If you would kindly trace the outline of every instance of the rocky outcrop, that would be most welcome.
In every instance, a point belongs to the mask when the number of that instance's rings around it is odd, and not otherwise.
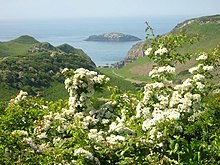
[[[88,37],[85,41],[103,41],[118,42],[134,41],[138,41],[142,39],[139,38],[131,35],[120,33],[113,32],[111,33],[107,33],[99,35],[93,35]]]
[[[128,52],[125,58],[127,60],[135,60],[139,58],[140,57],[144,56],[144,46],[148,44],[148,42],[146,41],[141,41],[139,42],[138,42],[134,45],[132,47]]]

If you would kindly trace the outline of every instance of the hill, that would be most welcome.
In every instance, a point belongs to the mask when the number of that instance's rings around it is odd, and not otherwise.
[[[24,44],[32,44],[39,43],[39,41],[38,41],[34,38],[30,36],[26,35],[22,35],[24,36],[21,36],[13,40],[10,41],[13,42]]]
[[[94,70],[96,66],[89,56],[84,53],[81,49],[77,49],[71,46],[66,44],[55,47],[49,43],[45,42],[40,42],[32,37],[28,36],[21,36],[16,39],[6,42],[0,42],[0,100],[6,100],[10,99],[11,95],[15,95],[16,91],[20,90],[24,90],[31,94],[39,94],[44,95],[44,91],[48,88],[55,84],[57,87],[57,83],[63,83],[64,79],[61,74],[61,70],[64,68],[71,68],[75,69],[83,67],[92,70]]]
[[[198,36],[199,40],[193,44],[185,44],[181,49],[177,50],[182,53],[196,52],[198,50],[204,50],[204,51],[218,47],[219,49],[220,41],[220,15],[216,15],[212,16],[208,16],[187,20],[179,24],[170,32],[163,35],[179,33],[180,32],[184,32],[188,37]],[[121,68],[122,69],[115,70],[115,73],[125,78],[126,79],[139,80],[143,81],[144,80],[148,80],[148,74],[151,69],[153,65],[145,55],[145,58],[143,54],[144,52],[144,47],[147,43],[147,41],[143,41],[136,43],[129,51],[125,59],[125,61],[129,60],[133,60],[133,62]],[[192,60],[184,65],[178,65],[177,72],[180,73],[179,75],[181,79],[185,74],[187,69],[191,67],[196,63]],[[219,74],[219,70],[215,70],[216,74]]]

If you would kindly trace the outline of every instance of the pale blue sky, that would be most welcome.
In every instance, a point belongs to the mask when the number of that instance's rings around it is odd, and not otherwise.
[[[220,14],[220,0],[0,0],[0,20],[41,19],[66,19],[98,17],[129,17],[144,16],[142,17],[151,16],[161,16],[176,15],[195,16],[195,17],[199,16],[216,14]]]

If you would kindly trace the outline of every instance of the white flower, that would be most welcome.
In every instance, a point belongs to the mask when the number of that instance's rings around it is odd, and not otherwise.
[[[59,136],[58,138],[54,138],[53,140],[53,144],[59,143],[61,140],[61,138]]]
[[[178,120],[180,117],[180,112],[177,111],[177,109],[168,109],[166,112],[166,118],[171,119]]]
[[[152,119],[148,119],[144,121],[142,125],[142,129],[145,131],[146,131],[157,123],[154,122],[156,121]]]
[[[212,66],[203,66],[203,69],[206,71],[211,71],[215,68]]]
[[[34,143],[32,138],[25,138],[24,137],[23,142],[29,145],[33,148],[35,149],[36,147],[35,143]]]
[[[28,93],[21,90],[20,91],[19,93],[16,97],[16,98],[10,100],[10,102],[12,102],[16,104],[17,103],[21,100],[23,100],[27,97]]]
[[[38,145],[37,148],[37,152],[41,152],[45,150],[48,146],[48,144],[40,144],[42,145]]]
[[[187,90],[191,87],[192,87],[192,84],[193,80],[189,78],[185,80],[182,85],[182,90],[186,91]]]
[[[201,100],[201,95],[199,94],[193,94],[192,98],[194,98],[192,99],[198,102],[202,101]]]
[[[102,124],[106,125],[107,124],[111,121],[108,119],[102,119]]]
[[[83,118],[83,121],[89,125],[91,124],[92,125],[96,125],[97,124],[99,120],[97,119],[93,116],[87,116]]]
[[[103,135],[102,137],[103,131],[99,131],[99,133],[97,129],[90,129],[90,132],[88,133],[88,137],[91,141],[92,140],[96,142],[100,142],[104,140]]]
[[[16,135],[16,134],[20,136],[28,136],[28,135],[27,131],[21,130],[14,130],[12,133],[12,135]]]
[[[168,52],[167,48],[163,47],[165,48],[160,48],[156,51],[155,52],[154,54],[157,55],[157,54],[161,55],[167,53]]]
[[[199,69],[199,67],[195,66],[197,67],[193,67],[188,70],[191,74]]]
[[[168,96],[166,96],[160,95],[159,97],[158,95],[158,100],[159,100],[161,105],[165,105],[164,106],[168,104],[169,99]]]
[[[153,48],[149,48],[143,53],[147,56],[151,53],[152,49]]]
[[[175,68],[170,66],[171,65],[166,65],[168,66],[163,66],[158,68],[158,72],[161,72],[159,73],[164,72],[175,73]]]
[[[164,84],[160,82],[156,82],[152,84],[153,88],[163,88],[164,86]]]
[[[41,139],[46,138],[47,138],[46,132],[44,132],[42,133],[38,135],[37,134],[37,138]]]
[[[111,144],[116,144],[117,141],[125,141],[125,137],[124,136],[116,135],[111,134],[110,136],[106,137],[106,141]]]
[[[153,78],[154,77],[158,74],[158,68],[156,67],[154,68],[149,72],[149,76]]]
[[[64,68],[61,72],[63,74],[69,71],[69,69],[68,68]]]
[[[204,78],[206,77],[200,74],[197,74],[193,76],[193,80],[198,81],[206,79]]]
[[[196,59],[197,61],[201,60],[205,60],[209,57],[204,53],[197,58]]]
[[[182,97],[179,93],[178,91],[173,91],[172,96],[170,100],[170,107],[173,107],[179,103]]]
[[[196,85],[199,90],[203,90],[205,86],[205,85],[200,82],[196,82]]]
[[[74,156],[83,156],[89,159],[93,159],[93,157],[92,153],[82,148],[77,148],[79,149],[74,150]]]
[[[68,79],[65,79],[64,83],[65,85],[66,90],[71,84],[72,80],[70,78],[66,78]]]

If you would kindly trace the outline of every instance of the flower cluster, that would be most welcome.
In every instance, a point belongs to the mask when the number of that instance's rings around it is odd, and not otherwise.
[[[146,84],[144,88],[144,96],[142,101],[138,105],[136,109],[136,118],[140,118],[143,119],[142,129],[145,131],[154,129],[155,130],[157,123],[163,122],[165,120],[179,120],[188,113],[192,116],[198,114],[199,104],[201,100],[201,91],[205,91],[205,85],[206,75],[204,75],[204,71],[211,71],[213,68],[213,66],[206,66],[201,62],[205,63],[208,58],[208,54],[202,53],[197,59],[200,63],[195,67],[189,69],[189,72],[193,74],[191,78],[186,79],[182,84],[178,84],[174,86],[165,85],[163,82],[159,82],[155,81],[156,82],[150,84]],[[166,66],[158,67],[154,67],[152,71],[149,74],[152,78],[159,77],[165,72],[175,74],[175,68],[168,65]]]
[[[17,96],[13,99],[10,100],[11,103],[15,103],[15,104],[19,102],[21,100],[23,100],[27,97],[28,93],[21,90],[20,91]]]
[[[149,73],[149,76],[153,78],[162,76],[161,73],[165,73],[174,74],[175,72],[175,67],[172,67],[169,65],[165,66],[159,67],[154,67],[153,70],[152,69]]]
[[[156,55],[162,55],[168,52],[167,48],[163,47],[161,47],[153,53]]]
[[[149,49],[145,50],[144,54],[147,56],[151,53],[152,49],[153,48],[147,48]]]
[[[108,82],[109,80],[110,79],[103,75],[98,75],[98,73],[93,71],[90,71],[86,69],[82,68],[80,68],[73,72],[73,73],[74,74],[69,77],[67,77],[64,83],[65,83],[65,87],[68,91],[70,95],[69,99],[69,103],[70,109],[79,110],[85,110],[88,106],[89,108],[89,102],[88,98],[92,96],[93,95],[96,88],[100,88]],[[61,72],[65,74],[68,70],[69,69],[65,69]]]

